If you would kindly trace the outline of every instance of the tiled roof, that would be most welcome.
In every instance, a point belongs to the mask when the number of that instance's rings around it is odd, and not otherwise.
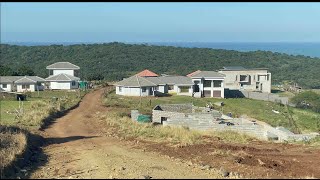
[[[146,69],[142,71],[135,75],[142,77],[155,77],[159,76],[159,75],[147,69]]]
[[[0,83],[21,83],[26,82],[24,83],[31,82],[45,82],[46,80],[40,77],[36,76],[0,76]]]
[[[119,86],[132,87],[142,87],[153,86],[157,86],[157,84],[146,79],[146,78],[135,75],[133,76],[132,76],[128,78],[126,78],[121,81],[117,83],[114,83]]]
[[[47,66],[46,69],[80,69],[80,67],[73,64],[69,62],[57,62],[53,64]]]
[[[57,74],[57,75],[50,76],[47,78],[45,79],[48,81],[66,81],[68,82],[73,81],[77,81],[81,79],[79,78],[68,74],[62,73],[61,74]]]
[[[225,77],[225,75],[217,72],[215,71],[202,71],[195,73],[192,75],[191,74],[191,78],[216,78]]]
[[[202,71],[199,70],[195,71],[187,75],[186,76],[190,77],[195,74],[200,72]]]

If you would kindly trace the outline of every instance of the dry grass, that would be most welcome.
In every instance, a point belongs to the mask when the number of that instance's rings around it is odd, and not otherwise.
[[[19,131],[12,131],[8,129],[10,128],[4,128],[0,130],[0,169],[1,171],[8,166],[15,160],[17,156],[21,155],[23,153],[27,146],[27,139],[25,134]]]
[[[169,143],[181,146],[185,146],[194,144],[198,144],[203,142],[203,136],[219,137],[222,141],[235,143],[239,143],[243,144],[252,141],[254,138],[250,136],[231,131],[221,132],[214,132],[202,131],[190,130],[186,128],[175,127],[163,126],[155,126],[149,123],[139,123],[130,119],[124,112],[118,111],[109,111],[108,114],[100,115],[95,116],[101,120],[106,121],[108,125],[116,128],[119,135],[123,137],[131,137],[153,141],[158,142],[169,142]]]

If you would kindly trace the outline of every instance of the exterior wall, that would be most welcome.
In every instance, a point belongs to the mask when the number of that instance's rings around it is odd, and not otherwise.
[[[71,89],[71,82],[50,82],[50,89],[62,89],[60,90],[67,89]]]
[[[18,84],[16,85],[17,89],[17,92],[22,92],[27,91],[34,92],[35,90],[35,86],[37,85],[33,84],[29,84],[29,88],[28,89],[24,89],[22,88],[22,84]]]
[[[7,83],[3,83],[2,85],[1,83],[0,86],[3,90],[11,92],[12,90],[13,92],[13,87],[12,89],[13,85],[14,84],[9,84],[8,82],[8,84]],[[3,89],[3,84],[6,84],[7,84],[7,88],[6,86],[6,88],[4,88]]]
[[[271,73],[268,73],[268,70],[242,70],[234,71],[226,70],[222,70],[218,72],[226,75],[225,80],[225,88],[232,89],[242,90],[253,91],[259,91],[271,93]],[[240,82],[240,75],[248,75],[248,81],[242,82]],[[258,86],[258,88],[255,87]],[[242,83],[242,88],[241,86]]]
[[[185,116],[185,114],[184,113],[174,112],[165,111],[157,110],[153,110],[152,113],[152,121],[154,122],[161,123],[161,117],[172,118],[172,119],[179,118],[184,118]]]
[[[66,70],[62,69],[57,70],[59,69],[55,70],[53,70],[53,75],[57,75],[63,73],[68,74],[74,76],[74,70],[70,70],[64,69]]]
[[[177,92],[176,90],[178,96],[179,95],[183,95],[192,96],[193,90],[193,86],[189,86],[188,92],[181,92],[181,88],[179,88],[183,86],[181,85],[182,86],[177,85],[176,88]]]
[[[116,94],[120,95],[129,96],[149,96],[149,94],[150,88],[153,89],[153,87],[144,87],[146,88],[146,92],[142,92],[142,88],[136,87],[122,87],[122,91],[120,93],[119,87],[120,89],[120,86],[116,86]]]
[[[224,84],[224,79],[222,78],[201,78],[203,79],[197,78],[192,79],[193,82],[198,81],[200,82],[198,83],[200,92],[196,94],[198,94],[198,95],[194,97],[201,97],[201,92],[203,92],[205,90],[211,91],[211,97],[213,97],[213,92],[216,91],[220,91],[221,93],[221,98],[224,98],[224,88],[225,88],[224,86],[225,82]],[[204,83],[205,79],[207,81],[211,81],[211,87],[204,87]],[[214,87],[214,86],[213,82],[215,81],[221,81],[221,87]]]

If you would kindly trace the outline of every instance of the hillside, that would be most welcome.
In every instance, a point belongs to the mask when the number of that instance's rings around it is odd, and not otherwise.
[[[320,68],[320,58],[312,58],[304,56],[297,56],[280,53],[273,53],[268,51],[241,52],[229,50],[202,48],[184,48],[165,46],[135,45],[114,42],[105,44],[92,44],[88,45],[82,44],[66,46],[61,45],[39,46],[21,46],[1,44],[1,65],[11,68],[13,71],[22,66],[26,66],[33,70],[35,74],[43,77],[47,77],[48,73],[45,66],[58,61],[68,61],[81,67],[81,78],[92,79],[104,78],[108,80],[119,80],[130,75],[147,68],[157,73],[178,74],[185,75],[198,69],[205,70],[216,70],[226,66],[237,66],[254,67],[258,68],[265,67],[270,69],[273,83],[277,83],[287,79],[299,83],[301,86],[309,88],[320,88],[320,79],[318,75]],[[3,74],[11,74],[6,70],[1,70]]]

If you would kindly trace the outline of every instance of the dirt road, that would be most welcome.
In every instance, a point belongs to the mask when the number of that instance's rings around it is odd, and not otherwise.
[[[101,105],[101,97],[103,93],[103,88],[87,94],[83,99],[79,106],[64,116],[58,119],[44,131],[45,141],[45,146],[42,150],[42,156],[36,158],[41,160],[35,162],[36,169],[28,176],[31,178],[151,178],[214,178],[219,177],[215,171],[203,170],[189,166],[185,163],[179,162],[165,157],[154,152],[145,152],[140,149],[132,148],[127,142],[121,141],[117,138],[113,137],[107,137],[99,130],[104,129],[91,118],[92,114],[109,111]]]
[[[245,178],[320,178],[320,149],[301,145],[284,144],[256,141],[249,144],[238,144],[226,143],[219,139],[211,137],[203,137],[206,143],[182,147],[174,147],[164,143],[159,143],[144,141],[140,141],[136,143],[135,139],[124,140],[117,136],[116,132],[106,125],[93,118],[95,114],[102,113],[108,113],[108,108],[102,106],[101,101],[104,90],[100,89],[92,92],[86,95],[78,107],[72,110],[62,117],[54,121],[44,132],[45,144],[32,162],[32,170],[27,169],[27,177],[32,178],[151,178],[221,178],[227,172],[234,172],[227,177],[239,177],[239,175]],[[105,134],[114,134],[110,137]]]

